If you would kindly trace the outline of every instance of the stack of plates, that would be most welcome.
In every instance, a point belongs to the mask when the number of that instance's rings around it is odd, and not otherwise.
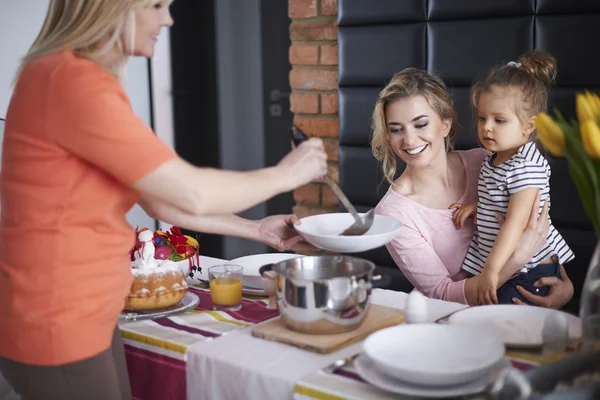
[[[364,343],[364,353],[354,363],[357,372],[364,380],[381,389],[400,394],[424,397],[438,398],[469,395],[482,392],[501,370],[511,365],[504,359],[505,346],[495,335],[487,335],[480,331],[456,326],[429,324],[416,324],[414,325],[401,325],[379,331],[369,336]]]

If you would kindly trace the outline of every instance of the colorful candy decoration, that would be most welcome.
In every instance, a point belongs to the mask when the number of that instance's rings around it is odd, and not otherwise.
[[[194,267],[199,268],[199,243],[195,238],[183,234],[177,226],[172,226],[168,231],[164,232],[158,229],[154,233],[155,258],[158,260],[169,260],[176,262],[189,259],[191,273]],[[142,244],[138,239],[139,233],[149,229],[145,228],[140,229],[136,228],[135,232],[136,242],[135,246],[130,252],[130,258],[132,262],[135,261],[135,253],[141,249]],[[195,257],[195,266],[194,264]]]

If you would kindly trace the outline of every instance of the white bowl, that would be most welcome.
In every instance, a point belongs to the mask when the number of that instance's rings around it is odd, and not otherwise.
[[[447,325],[431,324],[416,324],[414,325],[401,325],[381,330],[369,336],[363,344],[364,351],[379,369],[394,377],[410,383],[432,386],[456,385],[475,380],[485,374],[503,358],[505,353],[504,344],[494,335],[489,335],[479,330]]]
[[[235,264],[243,267],[243,286],[248,288],[257,289],[262,289],[261,276],[259,272],[260,267],[267,264],[275,263],[289,259],[300,257],[303,255],[284,253],[268,253],[264,254],[258,254],[237,258],[227,262],[226,264]]]
[[[329,213],[305,217],[300,220],[301,224],[295,226],[295,228],[303,237],[308,242],[321,249],[344,253],[360,252],[376,248],[385,245],[394,239],[398,234],[402,226],[401,222],[391,217],[375,214],[373,224],[365,234],[358,236],[339,236],[343,231],[352,225],[355,221],[350,213]]]

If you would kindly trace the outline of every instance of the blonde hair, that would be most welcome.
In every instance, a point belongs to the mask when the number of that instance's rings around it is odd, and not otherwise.
[[[113,67],[113,74],[121,80],[125,73],[125,68],[129,55],[133,52],[135,40],[135,18],[134,9],[138,6],[145,6],[161,2],[157,0],[50,0],[47,13],[42,27],[37,37],[27,53],[23,58],[17,75],[17,79],[23,67],[36,58],[53,52],[69,50],[74,52],[83,57],[96,61],[116,47],[121,55]],[[100,41],[108,36],[108,40],[103,47],[97,48]],[[125,31],[127,35],[127,43],[123,43],[121,35]]]
[[[548,95],[549,89],[554,83],[557,71],[556,59],[550,53],[539,51],[534,51],[523,54],[517,61],[505,64],[492,70],[485,79],[475,84],[471,91],[471,99],[472,105],[475,111],[481,94],[491,91],[492,86],[504,88],[515,88],[519,90],[521,95],[521,103],[519,109],[515,110],[519,119],[523,122],[542,111],[547,111]]]
[[[448,119],[452,121],[449,133],[445,141],[447,151],[453,149],[458,130],[457,118],[452,99],[445,84],[439,77],[430,74],[423,70],[415,68],[408,68],[397,73],[380,93],[373,112],[372,121],[373,136],[371,142],[372,152],[376,159],[382,162],[383,173],[388,182],[392,183],[397,170],[396,156],[389,143],[385,112],[388,105],[400,99],[419,95],[424,97],[442,120]]]

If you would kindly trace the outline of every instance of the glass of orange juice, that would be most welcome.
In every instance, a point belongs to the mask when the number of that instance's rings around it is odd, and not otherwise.
[[[212,303],[213,301],[213,310],[219,310],[236,311],[242,309],[242,287],[243,267],[238,265],[227,264],[225,265],[219,265],[208,268],[209,281]]]

